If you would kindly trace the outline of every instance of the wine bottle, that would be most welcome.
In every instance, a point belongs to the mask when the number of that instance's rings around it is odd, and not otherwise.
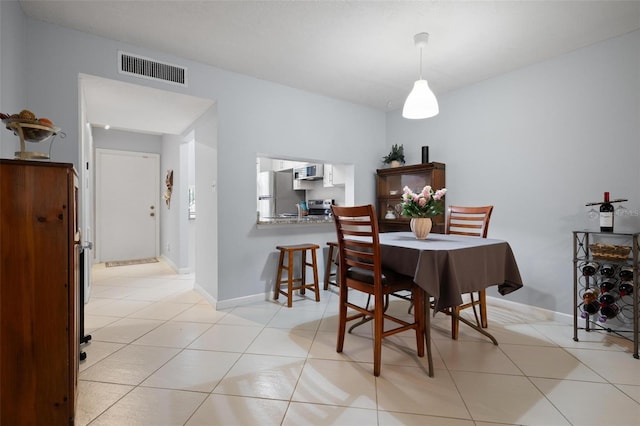
[[[612,290],[615,287],[615,283],[616,282],[607,280],[600,283],[599,288],[601,293],[606,293]]]
[[[614,206],[610,203],[609,192],[604,192],[604,202],[600,206],[600,216],[599,214],[600,222],[600,232],[613,232],[614,222]]]
[[[599,298],[599,301],[603,308],[606,306],[610,305],[615,303],[617,299],[617,294],[616,294],[612,292],[605,292],[607,293],[602,293]]]
[[[597,289],[586,289],[582,295],[583,301],[581,308],[582,308],[581,317],[585,319],[592,315],[596,314],[599,310],[601,305],[597,299],[598,291]]]
[[[593,302],[586,303],[582,305],[582,309],[581,318],[585,319],[592,315],[597,314],[600,309],[601,304],[597,301],[591,301]]]
[[[607,321],[609,319],[615,318],[618,314],[620,311],[619,307],[615,304],[610,304],[608,305],[602,306],[600,312],[601,312],[601,316],[599,318],[599,322],[603,323]]]
[[[612,278],[615,274],[615,268],[613,265],[609,264],[603,264],[600,268],[600,274],[607,278]]]
[[[630,295],[633,294],[633,286],[632,282],[628,281],[624,281],[619,284],[618,289],[620,296]]]
[[[629,266],[624,266],[620,269],[619,274],[619,276],[621,280],[626,281],[631,281],[633,278],[633,268]]]
[[[589,262],[583,265],[581,270],[584,276],[594,276],[599,267],[598,263],[594,262]]]

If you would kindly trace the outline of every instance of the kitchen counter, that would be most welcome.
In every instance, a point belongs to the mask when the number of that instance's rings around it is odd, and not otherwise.
[[[264,225],[268,226],[279,225],[318,225],[335,224],[334,220],[332,216],[304,216],[299,219],[295,217],[271,217],[259,218],[256,225]]]

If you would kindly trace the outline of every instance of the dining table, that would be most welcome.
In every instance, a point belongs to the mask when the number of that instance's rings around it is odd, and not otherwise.
[[[484,290],[495,285],[499,293],[505,295],[520,289],[523,285],[520,273],[512,250],[508,242],[503,240],[460,235],[430,233],[426,239],[417,239],[412,232],[387,232],[379,234],[380,251],[383,267],[404,275],[412,276],[416,284],[424,290],[427,302],[433,296],[434,312],[446,310],[448,314],[456,316],[459,320],[491,339],[494,344],[498,344],[497,340],[488,332],[465,318],[457,315],[453,309],[447,309],[463,304],[462,294]],[[425,303],[426,328],[430,333],[430,303]],[[433,376],[431,357],[430,339],[426,339],[429,358],[429,375]]]

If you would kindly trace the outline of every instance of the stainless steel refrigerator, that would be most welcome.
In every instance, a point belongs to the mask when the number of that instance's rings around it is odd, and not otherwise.
[[[296,205],[301,202],[305,201],[305,191],[301,190],[293,190],[293,169],[279,171],[273,171],[259,172],[257,181],[258,209],[260,218],[289,216],[297,216],[297,209]]]

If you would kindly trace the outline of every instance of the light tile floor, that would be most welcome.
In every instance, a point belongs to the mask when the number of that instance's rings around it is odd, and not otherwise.
[[[449,318],[440,313],[432,320],[435,378],[428,377],[425,359],[415,357],[415,340],[411,332],[393,336],[384,343],[382,373],[377,379],[372,374],[371,326],[361,326],[346,337],[344,353],[335,353],[337,300],[335,290],[323,291],[320,303],[298,297],[291,309],[271,300],[216,312],[193,288],[193,275],[177,275],[164,263],[108,268],[96,264],[90,303],[86,304],[85,331],[93,339],[83,347],[88,358],[81,362],[77,419],[79,425],[372,425],[573,425],[640,425],[640,361],[632,358],[632,342],[601,332],[580,332],[580,342],[574,342],[571,322],[554,321],[497,306],[489,308],[489,329],[501,343],[497,346],[462,324],[458,342],[449,338]],[[399,300],[390,308],[402,313],[407,307],[407,302]]]

